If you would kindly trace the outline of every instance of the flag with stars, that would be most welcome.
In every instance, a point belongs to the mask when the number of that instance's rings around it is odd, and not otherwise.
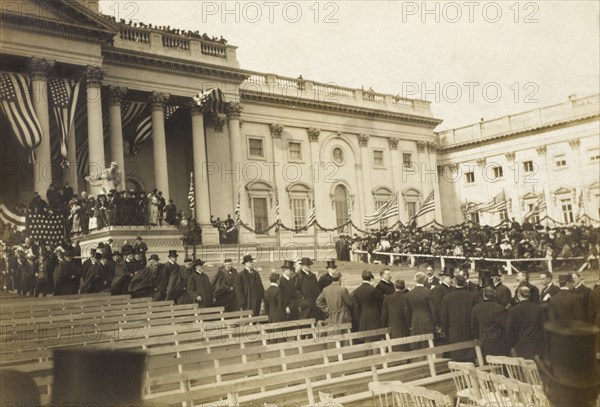
[[[40,144],[44,134],[40,123],[34,110],[30,94],[29,78],[24,75],[13,73],[0,73],[0,104],[5,115],[20,145],[25,148],[31,151],[30,158],[30,162],[35,161],[34,149]]]
[[[69,166],[67,151],[67,143],[68,135],[73,125],[74,121],[75,113],[79,91],[80,81],[68,79],[52,79],[48,81],[49,94],[60,137],[61,167],[65,168]]]
[[[32,241],[37,241],[42,245],[48,244],[57,245],[61,242],[64,236],[65,227],[64,226],[64,216],[60,214],[49,212],[40,212],[36,213],[30,213],[27,217],[27,227],[28,235],[31,237]]]
[[[137,154],[140,150],[145,142],[152,137],[152,115],[151,113],[141,120],[137,127],[131,149],[132,154]],[[165,122],[170,119],[173,115],[179,108],[179,106],[166,105],[164,108],[164,114],[163,112]]]

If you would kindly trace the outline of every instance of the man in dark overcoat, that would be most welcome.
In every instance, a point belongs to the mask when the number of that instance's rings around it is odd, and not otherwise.
[[[73,252],[68,248],[63,254],[63,258],[59,263],[54,273],[54,287],[55,285],[54,294],[55,296],[77,294],[79,286],[80,273],[78,269],[72,260],[73,256]]]
[[[572,274],[559,275],[559,284],[560,288],[558,293],[553,296],[548,302],[549,312],[549,319],[576,320],[583,320],[583,309],[582,304],[583,300],[581,296],[572,291],[574,280],[573,282]]]
[[[415,286],[406,296],[405,314],[410,327],[411,335],[427,334],[436,332],[435,313],[435,307],[431,293],[424,285],[426,277],[422,271],[415,274]],[[422,341],[411,346],[416,349],[428,346]]]
[[[484,358],[488,355],[509,356],[509,348],[506,333],[506,317],[507,313],[505,308],[495,301],[495,290],[489,286],[482,288],[483,300],[474,306],[471,315],[471,321],[473,333],[473,338],[480,340],[482,353]]]
[[[281,298],[279,286],[280,277],[279,273],[272,273],[269,278],[270,285],[267,289],[264,294],[264,303],[265,313],[267,314],[269,323],[276,323],[285,321],[285,318]]]
[[[321,276],[318,281],[319,287],[322,290],[333,282],[333,280],[332,276],[336,269],[337,269],[337,265],[335,264],[335,260],[328,260],[326,264],[326,273]]]
[[[193,268],[189,276],[187,285],[189,294],[193,300],[197,303],[199,308],[208,308],[213,306],[214,300],[214,296],[209,277],[204,273],[203,268],[204,261],[197,259],[192,264]]]
[[[281,267],[283,275],[281,277],[279,283],[279,294],[281,298],[281,303],[284,314],[286,320],[290,321],[299,319],[300,313],[300,301],[299,303],[300,295],[296,283],[294,268],[295,268],[294,262],[286,259]]]
[[[397,280],[394,284],[395,288],[395,292],[385,297],[383,301],[382,312],[382,326],[391,328],[391,339],[409,336],[410,333],[405,311],[408,290],[406,290],[404,280]]]
[[[300,263],[302,270],[297,275],[296,279],[297,283],[297,287],[300,294],[300,319],[314,318],[318,320],[323,319],[320,309],[316,305],[316,300],[321,292],[316,275],[309,269],[313,262],[310,258],[305,257],[300,260]]]
[[[444,296],[442,303],[441,318],[441,327],[446,339],[450,344],[468,341],[472,340],[471,317],[473,307],[476,302],[476,295],[466,289],[466,278],[462,275],[456,275],[456,289]],[[472,361],[475,357],[474,348],[469,348],[450,352],[450,356],[452,360],[462,362]]]
[[[254,260],[251,255],[244,256],[242,261],[244,268],[238,275],[236,282],[235,291],[238,303],[243,310],[252,310],[253,315],[256,316],[260,315],[261,306],[264,295],[264,288],[260,276],[256,270],[252,267]]]
[[[223,306],[226,312],[239,311],[240,307],[239,307],[235,293],[235,284],[238,274],[237,270],[233,266],[231,258],[227,258],[212,279],[211,284],[215,298],[214,306]]]
[[[184,259],[184,265],[180,266],[170,274],[166,292],[166,300],[171,300],[175,302],[175,304],[190,304],[194,303],[194,300],[188,292],[188,288],[187,286],[193,262],[193,259]]]
[[[506,331],[510,348],[514,350],[513,356],[518,356],[527,359],[533,359],[535,355],[543,354],[544,350],[544,339],[543,324],[545,321],[545,314],[543,306],[529,302],[530,292],[529,288],[525,286],[517,287],[519,302],[514,306],[508,309],[506,324]]]
[[[354,311],[358,322],[358,330],[363,331],[381,328],[381,304],[385,295],[381,291],[372,285],[372,282],[374,278],[370,271],[366,270],[362,272],[362,283],[359,287],[355,289],[352,295],[355,305]]]

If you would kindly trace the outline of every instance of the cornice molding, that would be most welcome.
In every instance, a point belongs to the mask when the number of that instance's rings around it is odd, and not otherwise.
[[[193,77],[209,78],[219,80],[226,80],[237,83],[241,83],[250,76],[234,68],[229,68],[215,65],[178,59],[160,55],[136,52],[104,46],[102,49],[102,54],[105,64],[109,64],[118,65],[157,71]]]
[[[433,128],[442,122],[442,120],[420,116],[405,114],[398,112],[392,112],[362,107],[330,102],[319,101],[269,93],[265,93],[244,89],[240,89],[240,99],[246,102],[257,102],[271,104],[293,106],[297,109],[302,108],[311,110],[330,111],[355,116],[384,119],[397,122],[406,122],[428,127]]]

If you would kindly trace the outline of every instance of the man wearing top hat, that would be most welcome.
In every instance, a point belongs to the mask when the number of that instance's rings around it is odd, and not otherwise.
[[[115,269],[115,276],[112,281],[110,290],[113,295],[121,295],[128,294],[129,284],[133,276],[134,272],[143,267],[135,260],[132,246],[123,246],[122,254],[124,258],[124,260],[116,264]]]
[[[87,271],[85,279],[82,274],[81,281],[81,293],[95,293],[103,291],[106,287],[106,278],[105,269],[103,265],[101,264],[101,260],[103,257],[102,253],[96,251],[94,260],[92,264]]]
[[[321,292],[316,275],[309,269],[313,262],[309,257],[303,257],[300,262],[302,269],[297,276],[297,287],[300,294],[300,319],[314,318],[318,320],[322,319],[322,315],[319,309],[316,305],[316,300]]]
[[[135,271],[129,284],[128,291],[131,295],[132,298],[154,297],[155,293],[156,293],[157,267],[159,259],[158,255],[153,254],[148,261],[147,266]]]
[[[557,319],[570,320],[583,320],[582,297],[572,291],[574,283],[571,274],[559,275],[559,284],[560,288],[558,293],[553,296],[548,302],[549,310],[549,319],[553,320]]]
[[[480,340],[482,353],[484,358],[488,355],[509,356],[509,350],[505,328],[507,311],[499,303],[495,301],[495,291],[491,286],[487,285],[482,290],[482,301],[475,305],[472,310],[471,317],[472,332],[473,338]]]
[[[519,297],[519,301],[515,306],[508,308],[506,323],[506,329],[509,347],[515,351],[510,354],[532,360],[534,356],[542,353],[544,348],[544,343],[543,326],[545,319],[545,311],[543,306],[529,302],[530,294],[530,289],[525,286],[517,287],[517,294]]]
[[[93,266],[96,261],[96,256],[97,249],[93,247],[90,251],[88,258],[84,261],[83,262],[81,266],[81,275],[80,288],[82,287],[85,280],[87,276],[88,270]]]
[[[146,244],[143,240],[141,236],[137,236],[136,241],[134,244],[134,251],[141,254],[141,262],[144,267],[146,266],[147,259],[146,258],[146,253],[148,250],[148,248]]]
[[[219,267],[218,271],[213,277],[211,283],[215,299],[214,306],[223,306],[226,312],[238,311],[240,308],[237,302],[237,299],[235,293],[235,284],[238,274],[237,270],[233,266],[231,258],[226,258],[223,265]]]
[[[352,322],[352,311],[354,307],[354,301],[346,288],[341,286],[341,273],[336,270],[331,274],[332,282],[324,288],[321,294],[317,297],[316,304],[319,308],[326,316],[326,320],[329,325],[337,326],[338,325]]]
[[[80,276],[74,263],[72,262],[73,254],[69,247],[63,252],[63,257],[60,261],[54,273],[54,287],[55,285],[54,296],[63,295],[77,294]]]
[[[193,300],[197,303],[199,308],[207,308],[212,307],[214,302],[213,291],[211,286],[209,277],[203,272],[203,266],[205,262],[200,259],[196,259],[192,264],[193,269],[189,276],[187,285],[189,294]]]
[[[177,250],[169,250],[168,255],[168,260],[166,264],[165,262],[165,268],[167,276],[168,279],[172,273],[173,272],[179,270],[180,266],[177,262],[178,256]]]
[[[282,302],[281,303],[282,298],[280,294],[279,284],[280,278],[279,273],[272,273],[269,278],[270,284],[264,294],[264,302],[265,312],[268,316],[269,323],[276,323],[285,321],[285,319]]]
[[[175,302],[175,304],[192,304],[195,300],[188,292],[188,281],[193,265],[194,260],[187,258],[184,261],[184,265],[178,267],[177,270],[173,270],[170,274],[166,292],[166,300],[171,300]]]
[[[283,265],[281,267],[282,271],[282,275],[279,282],[279,294],[281,298],[281,305],[286,320],[290,321],[299,319],[300,311],[299,299],[300,297],[294,276],[294,271],[295,266],[293,261],[289,260],[285,260]]]
[[[318,281],[318,284],[321,290],[322,292],[322,290],[333,282],[333,280],[332,276],[338,266],[335,264],[335,260],[327,260],[326,269],[327,272],[320,277]]]
[[[502,277],[499,272],[498,267],[493,267],[491,276],[493,280],[493,284],[496,291],[496,298],[500,305],[506,308],[509,306],[512,298],[511,290],[502,283]],[[531,294],[531,292],[528,287],[529,297],[528,295],[528,301]]]
[[[252,268],[254,260],[251,255],[245,255],[242,261],[244,268],[238,275],[235,287],[235,291],[238,303],[243,310],[252,310],[254,316],[260,316],[261,305],[264,295],[264,289],[259,273]]]

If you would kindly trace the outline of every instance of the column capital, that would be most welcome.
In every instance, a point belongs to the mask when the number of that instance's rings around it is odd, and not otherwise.
[[[224,128],[225,120],[224,118],[216,114],[210,116],[210,121],[214,128],[215,132],[222,133]]]
[[[270,124],[270,128],[271,136],[274,138],[281,138],[281,136],[283,132],[285,126],[283,124],[279,123],[272,123]]]
[[[425,151],[427,147],[427,143],[423,141],[417,141],[416,143],[418,151],[419,152],[425,152]]]
[[[127,88],[126,87],[116,86],[109,86],[108,90],[109,92],[109,99],[110,105],[121,105],[127,92]]]
[[[538,147],[536,149],[537,154],[540,156],[545,156],[547,151],[547,147],[545,144],[544,146]]]
[[[487,160],[486,162],[486,158],[479,158],[481,159],[477,159],[476,161],[479,167],[481,168],[485,167]]]
[[[578,149],[580,145],[580,140],[579,138],[575,138],[568,141],[569,145],[570,145],[571,149]]]
[[[106,70],[99,67],[87,66],[85,75],[87,87],[97,87],[99,88],[106,72]]]
[[[364,134],[359,134],[358,136],[359,146],[362,147],[366,147],[368,146],[369,136],[370,135]]]
[[[320,135],[321,129],[310,127],[312,128],[308,128],[307,131],[310,143],[311,142],[318,142],[318,139]]]
[[[48,74],[50,70],[54,67],[54,61],[50,61],[43,58],[37,58],[35,57],[30,59],[28,68],[29,70],[30,76],[32,80],[47,80]]]
[[[166,93],[154,92],[153,91],[149,98],[149,102],[151,105],[151,110],[154,111],[163,111],[166,103],[169,98],[170,95]]]
[[[433,153],[435,153],[437,150],[437,146],[435,142],[427,142],[426,144],[428,152]]]
[[[233,119],[239,119],[244,107],[241,103],[237,102],[229,102],[226,107],[227,118],[230,120]]]
[[[516,153],[514,152],[508,152],[505,154],[506,160],[510,162],[514,162],[515,161]]]
[[[191,116],[194,116],[203,115],[203,111],[199,105],[194,101],[191,101],[187,103],[187,107],[191,110],[190,111]]]
[[[397,150],[399,139],[398,137],[389,137],[388,140],[389,148],[392,150]]]

